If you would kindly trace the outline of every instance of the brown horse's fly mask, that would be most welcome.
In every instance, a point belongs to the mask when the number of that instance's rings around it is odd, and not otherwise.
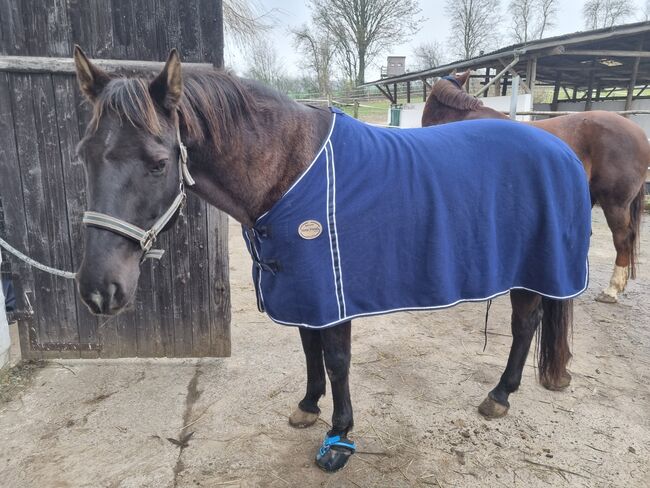
[[[135,293],[139,276],[139,265],[146,258],[160,259],[165,251],[151,248],[157,236],[169,227],[185,203],[185,186],[195,184],[187,166],[187,151],[181,140],[177,110],[182,91],[180,61],[176,50],[172,51],[162,72],[149,84],[137,79],[112,78],[91,63],[77,45],[74,56],[80,89],[94,106],[94,117],[77,149],[86,169],[89,211],[84,213],[85,235],[85,253],[77,278],[80,295],[92,313],[113,315],[128,305]],[[176,165],[167,162],[178,160]]]

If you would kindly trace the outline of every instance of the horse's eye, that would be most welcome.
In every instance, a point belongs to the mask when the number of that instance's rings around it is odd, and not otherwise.
[[[155,175],[159,175],[163,173],[168,160],[169,159],[166,158],[158,160],[155,164],[153,164],[150,169],[150,172]]]

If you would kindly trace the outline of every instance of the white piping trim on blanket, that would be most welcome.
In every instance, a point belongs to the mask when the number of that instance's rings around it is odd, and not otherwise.
[[[338,325],[343,322],[357,318],[374,316],[403,311],[412,311],[433,310],[449,308],[465,302],[478,302],[490,300],[506,294],[514,289],[526,290],[540,295],[544,297],[559,300],[564,300],[571,299],[581,294],[586,290],[589,280],[589,262],[587,258],[586,266],[587,272],[584,288],[574,294],[563,297],[559,297],[542,293],[536,290],[525,287],[518,286],[514,286],[504,291],[498,292],[486,298],[461,299],[449,304],[436,306],[414,307],[399,308],[359,314],[344,317],[336,321],[326,324],[318,326],[314,326],[302,323],[297,323],[287,322],[276,319],[266,310],[266,313],[272,321],[282,325],[302,327],[312,329],[322,329]]]
[[[344,282],[342,268],[342,262],[339,243],[336,214],[336,180],[335,159],[333,147],[331,140],[328,140],[328,144],[330,149],[331,159],[331,164],[333,179],[333,197],[332,195],[333,205],[334,235],[338,259],[338,264],[340,287],[340,291],[342,299],[343,311],[343,316],[347,315],[344,288]]]
[[[337,279],[337,272],[332,240],[332,226],[330,225],[329,214],[330,190],[330,174],[329,167],[330,163],[329,154],[329,146],[327,143],[325,147],[326,167],[326,188],[325,213],[327,222],[326,222],[328,233],[328,241],[330,249],[331,265],[332,265],[334,292],[337,304],[337,309],[339,320],[342,320],[341,305],[339,298]]]
[[[278,201],[276,201],[270,209],[264,213],[256,220],[255,225],[264,217],[276,207],[285,197],[290,192],[294,189],[294,188],[312,168],[319,158],[322,153],[325,149],[328,143],[333,132],[336,121],[336,113],[332,113],[332,122],[328,134],[319,150],[312,161],[309,165],[298,178],[289,188],[282,196]]]

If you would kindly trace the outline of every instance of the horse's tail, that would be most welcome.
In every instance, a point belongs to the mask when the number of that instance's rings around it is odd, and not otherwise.
[[[566,375],[566,365],[572,356],[570,350],[568,338],[572,329],[573,311],[573,299],[560,300],[543,297],[542,302],[543,315],[541,332],[538,336],[538,357],[539,379],[540,383],[550,389],[559,389],[563,387],[563,379]]]
[[[630,242],[629,269],[628,273],[630,278],[635,279],[636,275],[637,259],[640,248],[641,219],[644,211],[645,199],[645,181],[641,186],[641,187],[637,195],[632,202],[630,206],[629,241]]]

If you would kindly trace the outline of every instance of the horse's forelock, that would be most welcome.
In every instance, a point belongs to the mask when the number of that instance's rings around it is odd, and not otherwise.
[[[161,126],[157,110],[148,88],[148,83],[145,79],[133,78],[115,78],[103,89],[94,106],[92,124],[96,131],[103,112],[110,110],[117,114],[121,120],[125,120],[133,126],[145,130],[154,135],[161,135]]]
[[[215,151],[219,153],[225,145],[234,143],[234,136],[239,133],[245,124],[254,124],[253,114],[256,110],[256,101],[239,79],[226,71],[216,70],[203,72],[194,71],[185,76],[183,82],[183,93],[178,108],[181,125],[190,141],[198,142],[210,140]],[[102,114],[109,110],[117,114],[121,120],[157,136],[161,133],[160,113],[149,91],[149,80],[137,78],[115,78],[103,89],[94,106],[92,126],[96,131]]]
[[[442,104],[455,109],[464,110],[476,110],[484,105],[478,98],[477,98],[467,93],[451,81],[446,79],[442,79],[433,85],[432,94]]]

